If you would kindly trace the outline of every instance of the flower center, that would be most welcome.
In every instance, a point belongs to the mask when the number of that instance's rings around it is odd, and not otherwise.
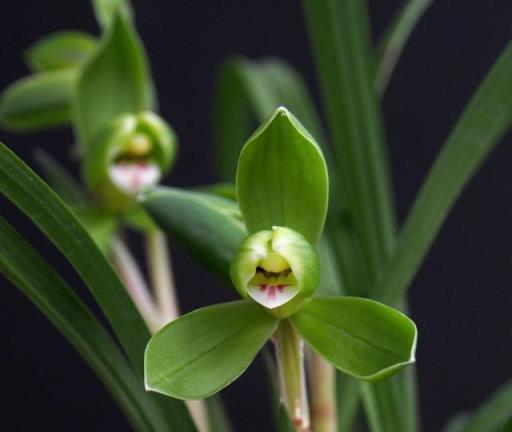
[[[134,194],[149,186],[155,185],[160,180],[161,172],[157,164],[149,161],[125,160],[120,160],[112,165],[109,170],[109,174],[112,182],[118,188],[128,194]]]
[[[297,281],[292,272],[286,260],[276,253],[272,252],[268,257],[262,260],[257,268],[254,276],[249,282],[247,292],[251,298],[262,305],[270,309],[278,307],[290,301],[299,291]]]

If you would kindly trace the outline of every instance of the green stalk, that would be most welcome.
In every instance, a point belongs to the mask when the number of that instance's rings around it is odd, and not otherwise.
[[[166,237],[161,231],[155,231],[147,234],[145,238],[147,262],[151,283],[157,304],[161,314],[162,320],[162,325],[178,318],[179,314],[171,258],[168,249]]]
[[[115,237],[112,243],[112,253],[111,260],[125,286],[128,293],[151,333],[156,332],[161,326],[161,315],[150,294],[148,287],[140,270],[134,258],[123,241]]]
[[[165,235],[160,231],[155,231],[147,234],[145,238],[146,247],[147,265],[160,317],[160,322],[158,328],[152,332],[153,334],[163,326],[168,323],[177,319],[180,315],[179,310],[170,253],[169,254],[168,245]],[[198,400],[194,401],[185,401],[193,420],[199,432],[209,432],[210,428],[207,407],[204,400]]]
[[[326,361],[322,356],[308,349],[308,360],[311,397],[311,402],[312,430],[316,432],[335,432],[337,427],[336,398],[336,372],[333,366]]]
[[[273,339],[275,343],[279,377],[281,397],[288,411],[289,416],[297,431],[300,432],[306,432],[310,431],[309,407],[305,380],[304,363],[303,342],[300,336],[287,319],[280,322]]]
[[[374,278],[384,259],[393,248],[394,236],[394,213],[389,170],[378,97],[373,87],[374,71],[373,56],[365,0],[303,0],[304,8],[319,77],[328,124],[342,183],[341,189],[345,191],[349,207],[349,216],[360,240],[370,275]]]

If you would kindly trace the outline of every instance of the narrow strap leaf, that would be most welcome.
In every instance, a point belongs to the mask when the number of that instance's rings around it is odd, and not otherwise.
[[[458,430],[461,432],[494,432],[503,426],[512,413],[512,381],[509,381],[502,386],[486,401],[480,405],[475,412],[471,415],[464,416],[463,421],[459,422],[464,425]]]
[[[0,271],[22,291],[71,343],[98,376],[128,417],[136,429],[142,431],[166,431],[169,425],[164,420],[162,414],[157,408],[151,398],[144,390],[141,382],[137,377],[117,345],[109,334],[73,291],[25,240],[4,220],[0,217]]]
[[[403,0],[403,5],[386,30],[382,39],[379,43],[379,53],[378,66],[375,81],[375,86],[381,95],[384,93],[402,52],[407,42],[417,23],[434,0]]]
[[[208,307],[196,310],[181,317],[167,325],[153,336],[147,347],[145,359],[146,377],[146,389],[182,399],[203,399],[221,390],[237,378],[249,365],[276,328],[277,321],[261,307],[253,302],[238,301]]]
[[[409,432],[413,430],[405,426],[405,418],[397,408],[400,406],[401,397],[400,390],[397,384],[396,377],[394,377],[379,383],[362,383],[361,386],[362,397],[371,432],[385,432],[389,431],[398,432]]]
[[[512,416],[506,423],[503,428],[501,432],[512,432]]]
[[[208,424],[210,432],[235,432],[232,426],[221,397],[218,395],[205,399],[207,405],[208,415]]]
[[[354,378],[337,371],[336,376],[336,383],[337,417],[338,423],[337,432],[355,431],[356,421],[359,405],[360,407],[360,383]]]
[[[374,279],[383,259],[392,251],[394,235],[394,211],[388,162],[378,98],[373,85],[374,72],[373,55],[365,0],[304,0],[303,4],[321,88],[326,115],[342,184],[340,189],[345,193],[349,212],[350,222],[354,227],[361,243],[368,266],[369,275]]]
[[[87,204],[89,200],[86,192],[74,177],[67,171],[65,167],[61,164],[48,153],[40,148],[37,148],[33,154],[34,159],[38,162],[42,169],[45,178],[48,183],[53,189],[62,199],[67,205],[83,205]]]
[[[90,237],[74,216],[55,193],[4,145],[0,143],[0,193],[4,195],[24,212],[46,235],[60,250],[75,268],[93,294],[109,321],[127,353],[136,371],[142,376],[143,366],[143,355],[146,343],[149,339],[149,332],[122,284],[112,268]]]
[[[22,79],[13,83],[4,90],[0,99],[0,125],[4,128],[15,131],[29,131],[46,129],[67,124],[70,120],[70,106],[77,75],[76,71],[72,70],[42,72]]]
[[[442,430],[444,432],[462,432],[470,417],[470,412],[462,412],[452,417],[446,425]]]
[[[392,303],[397,301],[408,288],[451,208],[464,187],[490,152],[498,143],[510,126],[512,119],[512,44],[509,43],[469,103],[436,159],[414,202],[399,235],[397,246],[393,256],[381,272],[379,281],[374,288],[375,295],[386,302]]]

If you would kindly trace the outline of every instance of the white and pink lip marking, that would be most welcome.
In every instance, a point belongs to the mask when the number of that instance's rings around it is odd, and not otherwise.
[[[161,176],[160,168],[154,163],[145,161],[138,161],[134,162],[122,161],[113,164],[109,170],[109,175],[112,182],[115,186],[124,192],[130,194],[135,194],[147,187],[157,184]]]
[[[247,291],[250,297],[257,302],[267,308],[272,309],[281,306],[289,301],[298,294],[299,290],[295,285],[280,283],[277,284],[264,283],[253,286],[250,286]]]

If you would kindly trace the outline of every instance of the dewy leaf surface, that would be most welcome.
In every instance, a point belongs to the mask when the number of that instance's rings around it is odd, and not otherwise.
[[[202,308],[192,312],[167,325],[152,338],[148,345],[145,358],[146,389],[181,399],[203,399],[221,390],[238,377],[250,364],[258,352],[273,333],[277,323],[264,309],[252,302],[239,301]]]
[[[402,367],[415,361],[414,357],[417,333],[415,325],[409,318],[396,310],[372,300],[353,297],[328,297],[311,299],[291,320],[307,343],[339,369],[360,379],[374,381],[387,377]]]
[[[293,115],[284,108],[279,108],[268,121],[261,126],[246,143],[240,155],[237,174],[237,195],[240,208],[248,231],[253,232],[270,229],[274,226],[282,226],[293,229],[303,234],[310,243],[315,244],[320,236],[325,221],[328,201],[328,177],[326,164],[320,149],[314,140]]]

